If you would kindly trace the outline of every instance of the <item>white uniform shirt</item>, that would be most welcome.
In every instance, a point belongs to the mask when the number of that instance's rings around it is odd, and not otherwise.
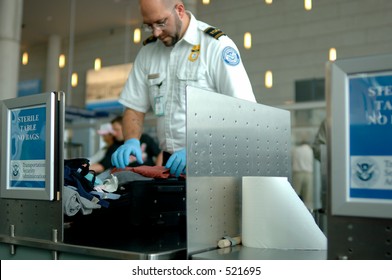
[[[157,125],[158,138],[162,149],[172,153],[185,147],[186,105],[186,86],[188,85],[255,102],[255,99],[249,79],[241,61],[238,50],[233,41],[228,36],[221,36],[218,40],[203,31],[210,26],[197,20],[192,14],[189,26],[183,38],[172,47],[166,47],[159,39],[144,46],[137,55],[133,67],[120,97],[120,104],[140,112],[147,113],[151,107],[158,118]]]

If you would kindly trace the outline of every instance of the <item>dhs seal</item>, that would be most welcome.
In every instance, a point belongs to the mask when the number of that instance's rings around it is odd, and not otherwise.
[[[367,158],[360,158],[352,162],[352,175],[353,183],[358,187],[370,188],[371,187],[378,181],[380,173],[380,170],[376,162],[371,158],[365,157]]]
[[[20,174],[20,168],[19,164],[15,163],[14,164],[13,162],[11,171],[12,173],[12,177],[14,178],[18,178]]]
[[[222,58],[226,64],[233,66],[235,66],[239,64],[240,62],[240,57],[238,52],[233,48],[228,46],[229,47],[225,47],[222,53]]]

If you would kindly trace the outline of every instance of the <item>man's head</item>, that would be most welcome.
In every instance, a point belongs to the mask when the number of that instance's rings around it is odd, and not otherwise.
[[[178,0],[140,0],[140,9],[143,20],[143,24],[146,29],[150,29],[153,35],[163,42],[167,47],[173,46],[182,38],[189,24],[190,19],[185,10],[185,7],[182,1]]]
[[[97,132],[102,138],[106,144],[110,145],[114,142],[115,132],[111,124],[110,123],[106,123],[102,125],[101,125]]]

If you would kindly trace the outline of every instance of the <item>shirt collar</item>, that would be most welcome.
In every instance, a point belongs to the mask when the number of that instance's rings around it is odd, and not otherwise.
[[[188,27],[183,38],[186,41],[192,45],[196,45],[199,44],[199,39],[197,35],[198,33],[198,28],[197,21],[193,14],[191,12],[187,11],[187,12],[190,16],[190,22]]]

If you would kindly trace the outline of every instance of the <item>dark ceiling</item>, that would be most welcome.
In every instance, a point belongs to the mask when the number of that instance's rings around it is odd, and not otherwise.
[[[75,36],[101,31],[107,29],[109,31],[114,28],[125,26],[125,24],[140,24],[140,18],[138,4],[138,0],[24,0],[21,42],[23,47],[31,46],[35,44],[46,42],[50,35],[59,35],[63,38],[68,38],[70,33],[70,19],[71,3],[74,2],[75,11],[74,15],[75,21]]]

